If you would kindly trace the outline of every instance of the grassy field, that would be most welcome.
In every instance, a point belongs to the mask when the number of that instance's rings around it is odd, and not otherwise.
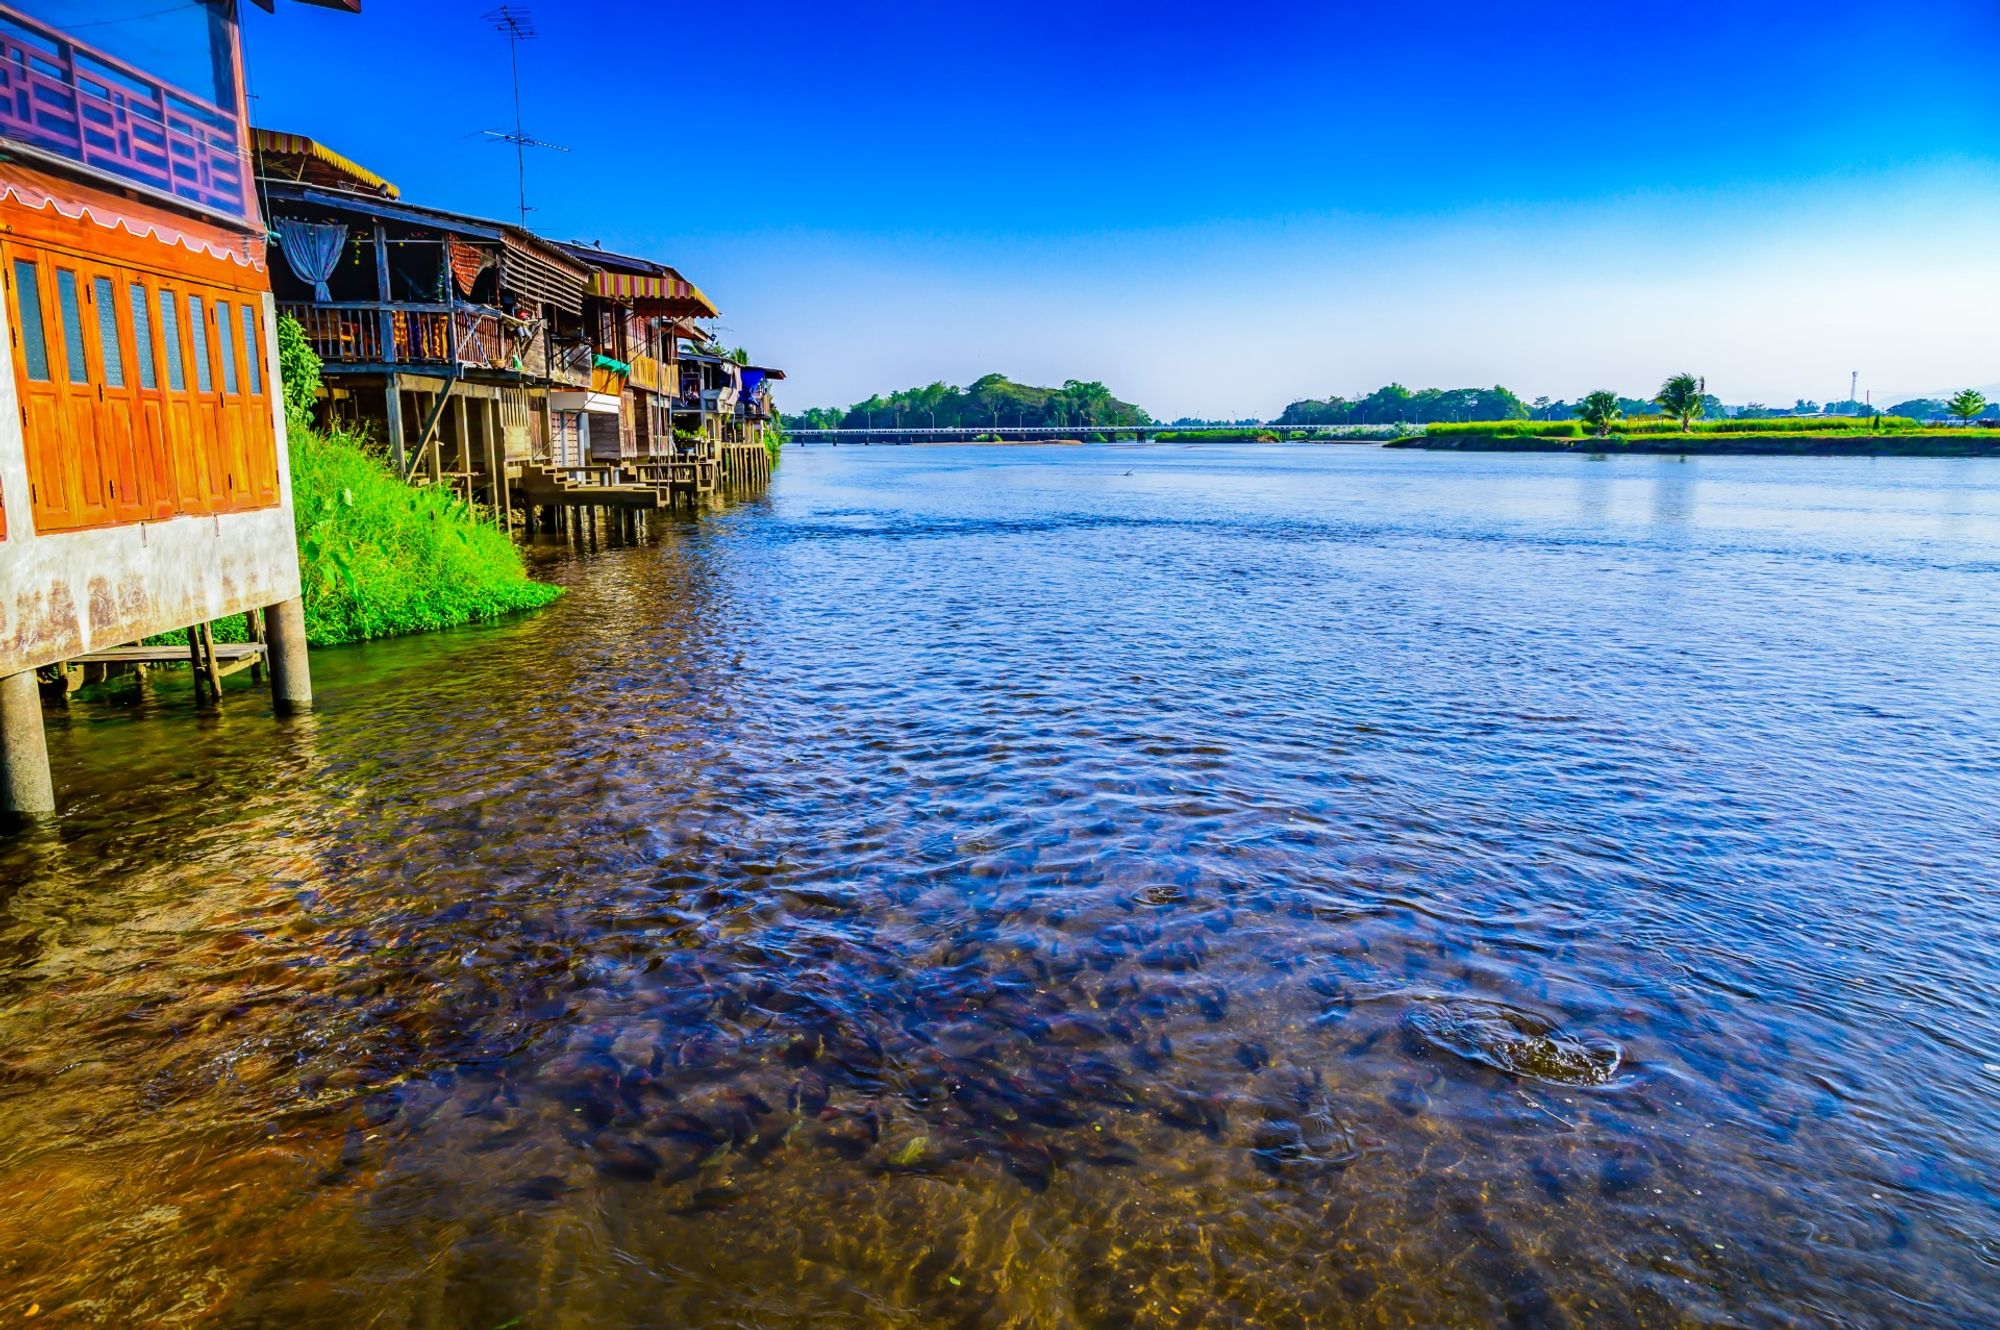
[[[1906,418],[1888,416],[1704,421],[1685,434],[1675,421],[1647,416],[1623,421],[1604,439],[1579,422],[1492,421],[1431,425],[1424,434],[1392,442],[1389,447],[1473,451],[1564,451],[1703,454],[1853,456],[2000,456],[2000,429],[1926,427]]]

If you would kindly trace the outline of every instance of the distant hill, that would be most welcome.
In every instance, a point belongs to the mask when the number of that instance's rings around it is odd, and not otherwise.
[[[783,417],[790,429],[922,427],[1073,426],[1080,429],[1151,424],[1153,418],[1137,405],[1117,399],[1101,382],[1068,380],[1059,388],[1019,384],[998,373],[989,373],[963,389],[940,382],[870,398],[846,408],[816,408]]]

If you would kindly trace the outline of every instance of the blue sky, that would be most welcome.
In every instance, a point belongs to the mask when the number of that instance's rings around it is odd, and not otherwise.
[[[786,405],[846,403],[871,391],[998,370],[1036,382],[1095,377],[1159,415],[1265,415],[1297,396],[1362,392],[1392,378],[1416,387],[1504,383],[1527,396],[1646,389],[1684,368],[1730,401],[1842,395],[1851,369],[1883,397],[2000,379],[2000,225],[2000,6],[1989,0],[1856,4],[1131,4],[1073,0],[1063,5],[530,5],[541,36],[522,50],[528,132],[569,149],[530,153],[531,225],[674,262],[719,303],[726,337],[791,370]],[[497,0],[367,0],[359,18],[287,4],[246,24],[255,117],[320,138],[436,205],[511,216],[515,194],[511,151],[478,136],[512,119],[505,44],[479,17]]]

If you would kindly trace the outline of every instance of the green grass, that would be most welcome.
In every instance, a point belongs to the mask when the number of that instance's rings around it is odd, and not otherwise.
[[[1863,434],[1873,436],[1923,430],[1919,423],[1906,417],[1884,416],[1876,417],[1793,417],[1697,420],[1689,432],[1695,435],[1721,434],[1766,436],[1796,434],[1823,435]],[[1468,436],[1487,438],[1585,438],[1595,433],[1581,421],[1538,421],[1509,420],[1430,424],[1425,434],[1441,437]],[[1681,433],[1680,423],[1664,416],[1625,417],[1614,424],[1611,433],[1625,436]]]
[[[529,578],[519,549],[485,512],[441,487],[409,487],[352,437],[295,430],[291,450],[293,495],[308,642],[317,647],[449,627],[546,605],[562,590]]]
[[[1660,454],[1754,454],[1916,456],[2000,456],[2000,431],[1974,428],[1891,428],[1873,430],[1838,426],[1814,431],[1784,427],[1788,422],[1742,422],[1781,425],[1775,429],[1740,428],[1697,430],[1683,436],[1677,429],[1622,428],[1601,439],[1593,434],[1572,434],[1512,429],[1517,422],[1495,422],[1482,428],[1433,426],[1427,434],[1392,443],[1391,447],[1479,451],[1534,451],[1637,452]]]

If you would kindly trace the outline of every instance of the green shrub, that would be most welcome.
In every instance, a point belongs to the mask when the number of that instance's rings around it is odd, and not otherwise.
[[[408,487],[352,436],[299,429],[291,435],[291,473],[308,642],[329,645],[452,626],[548,604],[561,589],[529,579],[520,552],[508,534],[444,487]]]
[[[321,385],[321,361],[308,342],[302,327],[295,318],[288,314],[279,317],[277,345],[282,395],[288,431],[302,431],[310,428]]]

